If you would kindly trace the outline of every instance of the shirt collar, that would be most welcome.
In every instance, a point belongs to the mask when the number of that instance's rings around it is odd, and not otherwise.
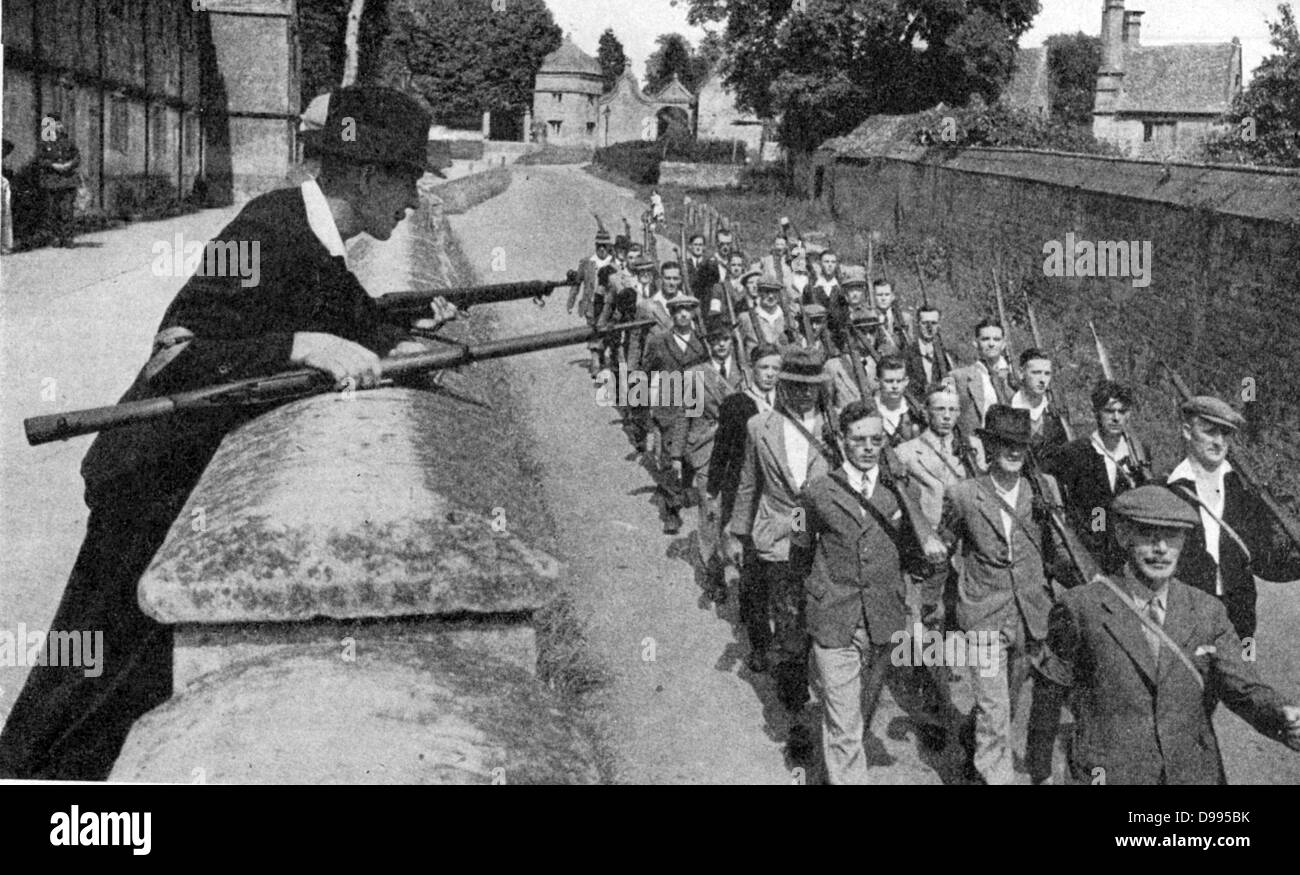
[[[1140,608],[1146,609],[1151,601],[1156,600],[1164,610],[1168,610],[1168,580],[1164,581],[1160,587],[1154,591],[1137,579],[1130,566],[1126,565],[1123,577],[1126,589],[1129,595]]]
[[[1223,463],[1213,472],[1207,471],[1188,456],[1172,470],[1166,482],[1174,482],[1178,480],[1206,481],[1221,480],[1225,474],[1233,470],[1229,462],[1225,459]]]
[[[301,188],[308,224],[314,234],[332,257],[342,257],[346,260],[347,252],[326,198],[315,179],[308,179],[301,184]]]
[[[1025,409],[1029,411],[1032,420],[1037,421],[1041,418],[1047,406],[1047,399],[1045,395],[1043,399],[1037,406],[1031,406],[1023,392],[1018,389],[1013,396],[1011,403],[1011,408]]]
[[[1093,431],[1090,441],[1093,448],[1098,454],[1116,461],[1122,460],[1130,455],[1130,451],[1125,437],[1121,436],[1116,448],[1114,452],[1107,450],[1101,437],[1099,431]]]
[[[878,465],[865,473],[847,461],[841,465],[850,485],[854,490],[860,493],[864,492],[864,484],[869,486],[868,492],[873,492],[879,471]]]

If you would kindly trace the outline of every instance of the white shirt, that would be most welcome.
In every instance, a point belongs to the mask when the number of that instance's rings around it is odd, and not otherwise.
[[[1025,409],[1029,411],[1032,423],[1036,423],[1040,422],[1047,407],[1047,399],[1045,395],[1037,406],[1032,406],[1023,391],[1017,390],[1013,396],[1010,404],[1011,408]]]
[[[901,403],[896,410],[891,410],[884,405],[882,400],[878,396],[875,400],[875,405],[881,416],[886,427],[886,431],[890,436],[897,432],[900,425],[902,416],[908,409],[905,401]]]
[[[874,493],[879,474],[879,466],[874,466],[868,471],[862,471],[846,461],[842,466],[851,487],[864,498],[869,500]],[[862,513],[866,513],[865,508]]]
[[[1118,462],[1130,456],[1130,451],[1125,437],[1121,436],[1117,445],[1116,449],[1113,453],[1106,449],[1098,431],[1094,431],[1091,436],[1091,443],[1094,450],[1102,456],[1105,465],[1111,492],[1115,491],[1118,475]]]
[[[301,183],[301,187],[308,224],[314,234],[333,257],[344,257],[346,266],[346,250],[326,198],[315,179],[309,179]]]
[[[687,335],[683,336],[674,331],[670,332],[673,339],[682,352],[686,352],[688,348],[692,336],[688,333]]]
[[[977,366],[981,377],[983,388],[983,395],[984,403],[980,412],[981,420],[985,417],[989,408],[998,402],[997,393],[992,380],[990,371],[987,366],[983,361],[978,361]],[[1000,358],[999,365],[1004,361]]]
[[[734,357],[729,355],[725,360],[721,361],[711,358],[710,360],[715,371],[724,379],[735,373],[735,366]]]
[[[1224,477],[1233,467],[1225,460],[1214,472],[1208,471],[1189,457],[1179,464],[1169,475],[1168,482],[1190,479],[1194,481],[1196,496],[1206,506],[1198,509],[1205,534],[1206,550],[1216,564],[1216,595],[1223,595],[1222,573],[1219,568],[1220,558],[1221,526],[1207,510],[1222,519],[1225,503]]]
[[[789,417],[783,417],[783,435],[785,443],[787,462],[795,478],[794,486],[799,490],[806,480],[813,450],[809,442],[799,431]],[[799,418],[799,421],[810,434],[817,435],[818,416],[815,410]]]
[[[934,382],[935,351],[933,342],[927,342],[922,340],[918,340],[917,345],[918,350],[922,358],[922,364],[926,378],[927,383]]]
[[[759,412],[765,412],[773,409],[774,403],[773,395],[775,390],[764,392],[753,385],[746,393],[756,402]]]
[[[1001,497],[1010,508],[1017,508],[1018,497],[1021,481],[1019,477],[1015,485],[1009,490],[1004,491],[998,484],[996,480],[991,481],[997,495]],[[1006,508],[999,508],[1001,518],[1008,547],[1008,558],[1012,559],[1012,538],[1013,518]]]

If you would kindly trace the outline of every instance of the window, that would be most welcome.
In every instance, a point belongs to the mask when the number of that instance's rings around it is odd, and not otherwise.
[[[586,131],[588,135],[594,133],[596,126],[594,122],[586,122]]]
[[[554,103],[562,103],[563,93],[553,92],[552,94]]]
[[[130,148],[130,120],[129,107],[127,101],[119,96],[111,98],[109,139],[111,148],[116,151],[127,152]]]
[[[550,120],[548,123],[550,127],[551,133],[558,134],[561,129],[562,122],[558,120]]]
[[[595,106],[595,95],[588,95],[587,98],[589,106]]]

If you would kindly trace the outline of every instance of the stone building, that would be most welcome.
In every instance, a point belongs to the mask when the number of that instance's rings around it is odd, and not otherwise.
[[[82,155],[80,206],[115,211],[125,180],[143,175],[165,179],[186,195],[201,174],[214,198],[241,200],[281,184],[293,159],[299,88],[294,0],[205,0],[201,3],[163,0],[4,0],[4,135],[16,145],[5,164],[19,171],[35,157],[40,119],[48,112],[60,113]]]
[[[757,156],[764,145],[764,124],[755,114],[737,110],[734,93],[725,87],[722,77],[714,71],[699,88],[697,106],[697,136],[702,139],[739,140],[746,146],[746,155]]]
[[[1143,46],[1140,40],[1142,11],[1126,11],[1124,0],[1105,0],[1102,25],[1102,58],[1098,74],[1093,128],[1096,138],[1112,142],[1131,155],[1152,158],[1184,157],[1191,155],[1220,122],[1242,89],[1242,55],[1239,41],[1155,46]]]
[[[694,126],[694,97],[676,76],[657,93],[648,95],[642,91],[634,74],[626,68],[609,94],[602,94],[603,80],[599,62],[584,52],[566,35],[558,49],[546,57],[536,77],[530,126],[535,140],[560,145],[599,147],[639,139],[656,139],[671,123],[691,131]]]

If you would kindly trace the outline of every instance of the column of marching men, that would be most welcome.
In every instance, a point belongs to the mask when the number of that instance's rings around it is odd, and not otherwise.
[[[728,601],[726,565],[734,566],[750,671],[770,674],[788,719],[791,756],[807,762],[818,730],[829,783],[870,783],[872,767],[893,762],[870,727],[878,699],[899,650],[899,636],[959,635],[970,656],[960,665],[906,664],[897,684],[919,743],[934,753],[958,741],[969,781],[1015,784],[1018,760],[1034,783],[1049,782],[1063,706],[1074,716],[1065,780],[1098,783],[1222,783],[1225,775],[1210,717],[1220,700],[1264,734],[1300,750],[1300,710],[1258,679],[1254,669],[1255,579],[1300,579],[1300,547],[1279,535],[1259,497],[1248,490],[1226,457],[1243,417],[1219,397],[1196,396],[1180,407],[1185,456],[1162,477],[1132,426],[1134,392],[1107,378],[1090,392],[1095,423],[1074,441],[1065,410],[1052,397],[1053,352],[1031,347],[1010,360],[1004,325],[985,318],[969,334],[975,362],[959,367],[940,330],[941,311],[928,303],[906,309],[887,280],[847,263],[813,234],[791,239],[786,223],[759,260],[740,252],[730,231],[690,236],[679,259],[659,263],[627,234],[612,238],[598,218],[594,252],[583,259],[569,303],[597,330],[631,320],[653,320],[654,327],[592,342],[590,368],[598,383],[638,370],[659,384],[678,372],[704,389],[697,416],[678,406],[633,405],[619,408],[625,433],[655,474],[667,534],[678,534],[686,506],[698,507],[698,566],[713,602]],[[1031,693],[1026,750],[1013,752],[1012,716],[1027,683]],[[953,705],[948,685],[965,674],[975,705],[965,717]],[[810,686],[821,703],[821,727],[813,726]]]

